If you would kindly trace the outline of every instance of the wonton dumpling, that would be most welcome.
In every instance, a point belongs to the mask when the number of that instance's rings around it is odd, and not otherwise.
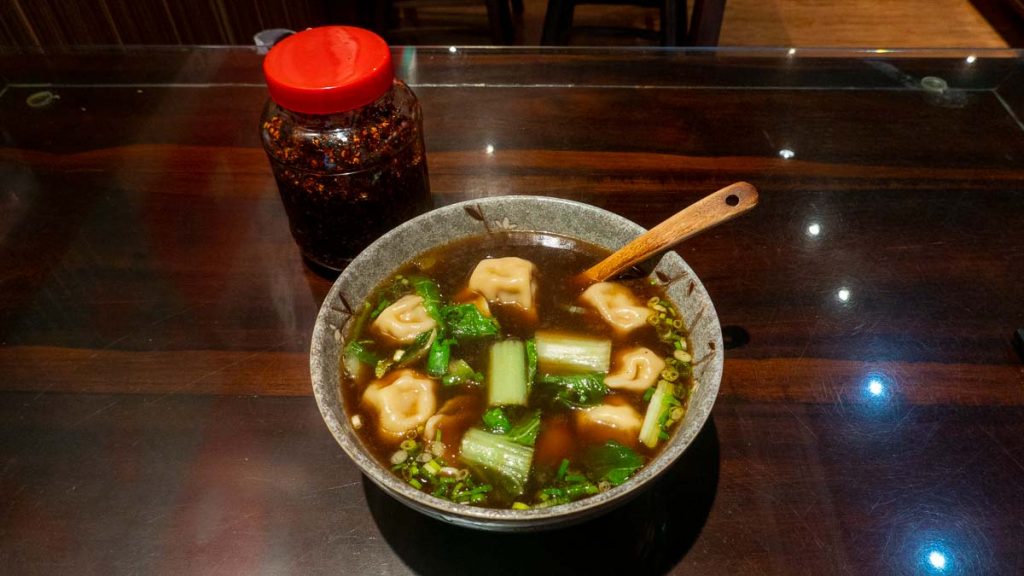
[[[623,334],[646,325],[651,310],[637,300],[633,293],[623,285],[611,282],[600,282],[592,285],[584,291],[580,299],[586,304],[594,308],[600,315],[616,332]]]
[[[642,392],[654,385],[658,381],[660,373],[664,370],[666,365],[662,358],[646,347],[640,347],[624,351],[617,357],[616,370],[608,375],[605,379],[605,383],[609,388],[626,390],[636,392]]]
[[[400,344],[411,344],[419,334],[435,328],[436,322],[427,312],[424,306],[422,297],[415,295],[406,295],[383,310],[374,321],[370,329]]]
[[[576,413],[576,425],[579,434],[591,442],[602,443],[608,440],[614,440],[626,446],[633,447],[637,445],[643,417],[629,404],[617,404],[605,403]]]
[[[406,369],[397,371],[380,380],[374,380],[363,393],[362,404],[376,415],[378,433],[382,440],[396,442],[400,441],[405,433],[427,422],[437,409],[436,384],[434,380],[413,370]]]
[[[454,303],[461,304],[469,303],[474,305],[483,316],[487,317],[492,317],[493,315],[488,304],[488,300],[482,295],[475,292],[468,288],[466,288],[458,293],[453,299]]]
[[[516,257],[484,259],[477,264],[469,280],[469,289],[485,297],[488,301],[515,305],[526,311],[533,311],[537,287],[535,278],[536,266],[530,261]]]
[[[479,415],[483,408],[482,397],[464,394],[452,398],[446,401],[437,412],[426,421],[423,434],[423,438],[429,442],[434,441],[439,431],[441,435],[441,440],[447,448],[447,455],[451,458],[456,457],[460,444],[454,440],[460,439],[463,433],[479,419]]]

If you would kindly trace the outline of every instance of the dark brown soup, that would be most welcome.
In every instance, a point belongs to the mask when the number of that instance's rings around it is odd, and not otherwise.
[[[646,278],[582,286],[571,279],[608,254],[606,250],[580,241],[550,234],[506,232],[472,238],[420,254],[374,291],[349,329],[344,355],[342,390],[352,423],[371,454],[410,485],[441,498],[467,504],[518,509],[567,503],[622,484],[656,455],[683,414],[692,383],[686,332],[674,306],[665,300],[662,289]]]

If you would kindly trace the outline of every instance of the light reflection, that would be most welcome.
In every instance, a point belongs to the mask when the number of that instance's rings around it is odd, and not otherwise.
[[[937,550],[932,550],[928,556],[928,561],[931,566],[940,571],[945,569],[947,564],[947,559],[945,555],[941,552]]]
[[[893,380],[885,373],[878,371],[872,371],[867,374],[862,381],[864,393],[869,399],[882,399],[890,395],[893,383]]]
[[[790,48],[787,53],[788,56],[793,56],[796,54],[797,50],[794,48]]]
[[[450,53],[457,53],[457,47],[455,46],[450,46],[448,50],[449,50]]]
[[[821,225],[818,223],[813,223],[808,226],[807,231],[807,235],[814,237],[819,236],[821,232]]]
[[[838,300],[845,303],[849,301],[851,297],[851,291],[847,288],[842,288],[838,290],[837,296]]]
[[[491,144],[488,144],[485,149],[486,153],[489,155],[493,155],[495,151],[495,147]]]
[[[787,160],[795,157],[795,152],[792,150],[787,148],[785,149],[781,149],[778,153],[780,157]]]
[[[972,64],[977,61],[977,57],[974,55],[969,55],[966,59],[966,63],[968,64]]]

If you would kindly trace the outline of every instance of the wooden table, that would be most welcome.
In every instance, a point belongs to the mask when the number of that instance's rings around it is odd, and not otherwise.
[[[494,535],[444,525],[402,507],[365,479],[335,444],[311,399],[307,350],[316,311],[331,283],[303,267],[256,132],[265,93],[256,53],[239,47],[0,54],[0,286],[0,563],[7,574],[440,574],[639,573],[764,574],[909,573],[1018,574],[1024,572],[1024,371],[1011,337],[1024,323],[1024,63],[1020,53],[689,50],[396,49],[395,63],[422,101],[435,204],[501,194],[542,194],[590,202],[648,226],[723,184],[747,179],[763,191],[758,209],[680,247],[715,301],[730,347],[714,416],[680,464],[632,504],[583,526],[538,535]],[[56,97],[47,107],[27,106],[29,96],[46,90]]]

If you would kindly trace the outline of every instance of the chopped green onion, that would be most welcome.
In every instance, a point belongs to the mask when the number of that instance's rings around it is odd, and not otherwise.
[[[435,460],[430,460],[423,465],[423,471],[433,476],[440,472],[442,466]]]
[[[560,480],[564,479],[569,467],[570,463],[568,459],[563,459],[561,462],[558,470],[556,476],[557,479]]]
[[[375,377],[378,379],[383,378],[383,377],[391,367],[394,363],[394,361],[389,359],[380,360],[375,367]]]
[[[537,507],[547,507],[567,503],[599,492],[599,488],[584,475],[570,470],[570,463],[568,459],[563,459],[554,478],[536,493]]]

